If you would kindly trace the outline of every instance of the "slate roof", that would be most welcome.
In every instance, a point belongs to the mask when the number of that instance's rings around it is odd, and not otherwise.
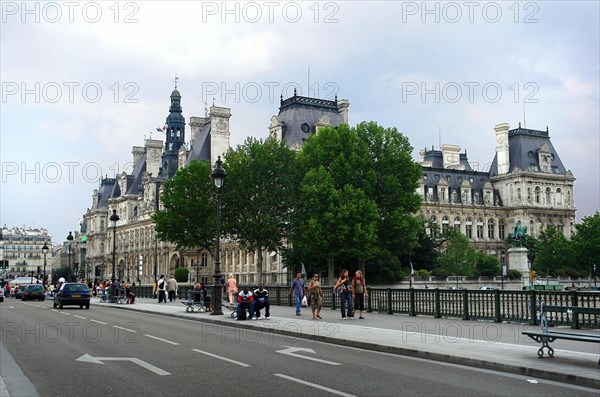
[[[552,157],[551,166],[554,174],[564,174],[567,172],[558,154],[550,141],[548,128],[546,131],[532,130],[523,128],[519,127],[509,131],[509,173],[514,171],[516,168],[533,172],[542,172],[540,167],[538,153],[541,147],[546,144]],[[498,176],[498,162],[496,153],[489,171],[490,176]]]
[[[209,161],[210,163],[211,157],[211,123],[209,122],[204,125],[199,133],[191,144],[191,149],[186,160],[185,166],[188,166],[192,160],[203,161]]]

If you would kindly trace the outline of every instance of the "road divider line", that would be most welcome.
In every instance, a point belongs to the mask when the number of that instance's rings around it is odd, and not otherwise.
[[[114,325],[111,327],[127,331],[134,333],[137,332],[137,331],[127,328]]]
[[[77,315],[73,315],[74,317],[86,320],[87,318]]]
[[[144,336],[151,338],[167,343],[174,345],[179,345],[179,343],[171,341],[158,337],[148,334],[144,334]]]
[[[310,382],[302,380],[289,376],[282,374],[273,374],[275,376],[295,382],[321,390],[329,392],[337,395],[349,397],[355,397],[354,395],[350,394],[337,390]]]
[[[67,315],[72,315],[69,313],[60,311],[62,312],[59,313]]]
[[[193,349],[191,350],[211,357],[219,359],[225,361],[244,367],[248,367],[251,365],[242,362],[222,357],[218,355],[203,351],[197,349]]]
[[[93,322],[104,325],[107,325],[107,323],[100,321],[92,319],[89,320],[92,322]]]
[[[48,309],[54,312],[60,312],[58,310],[54,309]]]

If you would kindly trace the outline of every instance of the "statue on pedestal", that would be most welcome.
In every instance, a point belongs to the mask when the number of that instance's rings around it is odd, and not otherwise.
[[[527,226],[521,226],[521,222],[518,221],[514,228],[514,232],[508,234],[508,236],[511,242],[513,247],[525,247],[527,240]]]

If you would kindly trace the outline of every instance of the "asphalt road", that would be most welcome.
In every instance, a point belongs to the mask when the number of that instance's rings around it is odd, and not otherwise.
[[[326,396],[454,395],[527,396],[598,395],[598,390],[541,380],[537,381],[521,376],[351,348],[240,328],[227,327],[176,318],[94,306],[89,310],[72,307],[53,309],[51,301],[24,303],[13,300],[0,304],[0,324],[2,344],[41,396],[239,396],[253,394],[269,396],[295,395]],[[6,377],[14,368],[5,368],[4,360],[0,373],[11,396],[32,395],[17,376]]]

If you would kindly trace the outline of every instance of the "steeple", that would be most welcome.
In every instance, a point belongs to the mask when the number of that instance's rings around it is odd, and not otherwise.
[[[182,114],[181,99],[181,95],[177,88],[178,77],[175,77],[175,86],[170,96],[170,101],[169,114],[166,119],[167,130],[165,131],[166,137],[165,145],[162,160],[161,176],[169,178],[174,175],[178,167],[178,153],[185,141],[185,119]]]

